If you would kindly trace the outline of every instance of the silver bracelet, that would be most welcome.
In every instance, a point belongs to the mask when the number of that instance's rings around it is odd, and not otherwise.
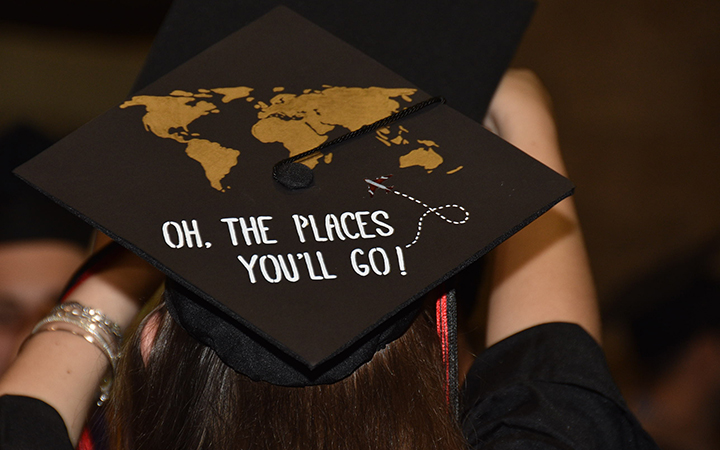
[[[60,322],[68,323],[76,326],[94,335],[98,341],[103,343],[101,349],[107,356],[113,366],[114,371],[122,337],[120,329],[118,325],[106,318],[104,314],[98,310],[86,307],[76,302],[67,302],[58,305],[44,318],[35,326],[34,333],[46,324]]]
[[[59,304],[55,307],[46,318],[57,317],[80,317],[93,324],[100,326],[105,332],[113,335],[119,342],[122,338],[121,328],[115,323],[109,320],[103,313],[96,309],[86,307],[75,301],[70,301]]]
[[[83,338],[100,349],[110,362],[111,369],[109,375],[104,378],[100,387],[100,397],[97,403],[98,407],[109,398],[109,392],[116,369],[120,353],[121,332],[119,326],[110,320],[98,310],[86,307],[76,302],[67,302],[57,306],[33,328],[31,335],[46,331],[60,331],[67,332]]]

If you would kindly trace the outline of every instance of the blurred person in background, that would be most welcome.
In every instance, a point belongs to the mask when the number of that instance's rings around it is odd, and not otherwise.
[[[19,125],[4,129],[0,135],[0,375],[4,372],[15,356],[21,343],[31,331],[33,326],[53,307],[70,277],[87,256],[91,233],[90,227],[17,178],[11,171],[20,164],[33,157],[51,145],[54,141],[30,126]]]
[[[618,375],[618,382],[637,417],[663,450],[720,450],[720,234],[683,255],[678,256],[669,264],[630,284],[615,298],[618,308],[605,319],[609,330],[617,332],[620,337],[616,351],[626,355],[616,360],[614,370]]]

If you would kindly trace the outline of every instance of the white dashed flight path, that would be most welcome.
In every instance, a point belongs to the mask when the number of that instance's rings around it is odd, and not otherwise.
[[[409,248],[419,240],[422,230],[423,219],[429,214],[433,213],[446,222],[455,225],[461,225],[468,222],[470,214],[463,206],[455,204],[448,204],[436,207],[431,207],[425,203],[407,194],[398,191],[382,184],[381,183],[390,177],[382,177],[377,180],[383,180],[379,183],[376,181],[366,178],[364,181],[371,186],[370,191],[371,195],[375,194],[373,188],[378,188],[398,195],[414,202],[425,208],[425,211],[418,221],[417,231],[414,240],[405,246],[405,248]],[[465,216],[462,220],[458,221],[452,220],[439,212],[440,210],[454,208],[461,210]]]

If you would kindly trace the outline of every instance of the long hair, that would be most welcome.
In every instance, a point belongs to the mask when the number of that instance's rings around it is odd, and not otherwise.
[[[141,333],[139,329],[126,343],[125,356],[120,365],[109,413],[113,444],[119,450],[194,449],[241,449],[245,450],[276,449],[408,449],[460,449],[466,447],[457,422],[452,418],[446,403],[440,346],[436,335],[433,314],[426,309],[419,315],[406,333],[377,354],[351,376],[335,384],[305,387],[282,387],[251,380],[227,367],[214,352],[190,337],[171,317],[162,303],[155,312],[159,317],[155,341],[145,363],[140,350]]]

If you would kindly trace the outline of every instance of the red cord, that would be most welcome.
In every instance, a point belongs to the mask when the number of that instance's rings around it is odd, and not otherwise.
[[[450,405],[450,377],[449,354],[449,334],[447,308],[447,293],[437,300],[436,305],[436,327],[438,336],[440,339],[443,364],[445,371],[445,391],[447,404]]]
[[[94,444],[91,436],[89,430],[85,428],[80,438],[78,445],[77,450],[94,450]]]
[[[64,293],[60,301],[61,302],[65,302],[73,291],[78,287],[92,275],[94,271],[91,269],[89,269],[83,273],[74,284],[67,289]]]

